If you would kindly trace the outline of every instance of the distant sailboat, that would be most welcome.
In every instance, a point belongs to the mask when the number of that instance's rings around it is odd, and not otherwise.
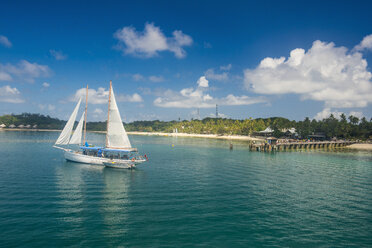
[[[105,165],[109,167],[120,168],[134,168],[136,164],[139,164],[147,161],[147,156],[139,156],[137,149],[132,147],[127,134],[124,128],[116,102],[111,81],[110,82],[108,109],[108,116],[106,138],[106,142],[105,147],[90,146],[86,141],[86,123],[87,113],[88,91],[88,87],[87,85],[86,100],[86,107],[73,134],[72,132],[76,117],[81,103],[81,98],[78,102],[75,108],[61,133],[53,147],[64,150],[65,159],[70,161],[91,164]],[[61,145],[70,145],[73,144],[79,144],[79,149],[75,150],[58,146]],[[83,146],[82,143],[83,123],[84,125],[84,131]]]

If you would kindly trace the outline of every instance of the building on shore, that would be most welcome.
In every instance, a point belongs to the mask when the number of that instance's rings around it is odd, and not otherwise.
[[[5,128],[7,126],[5,124],[1,124],[0,127],[1,128]]]
[[[10,127],[8,128],[13,128],[17,127],[13,124],[12,124],[8,126]]]
[[[17,127],[19,128],[23,128],[26,127],[22,124],[21,124]]]
[[[268,126],[265,130],[253,133],[257,136],[261,136],[268,137],[272,136],[272,135],[274,131],[274,130],[269,127]]]
[[[298,139],[299,136],[298,133],[297,133],[295,128],[290,128],[288,129],[283,129],[282,132],[283,132],[285,137],[291,139]]]

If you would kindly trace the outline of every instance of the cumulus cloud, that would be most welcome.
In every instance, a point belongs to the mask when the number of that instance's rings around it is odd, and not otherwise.
[[[332,111],[331,108],[326,108],[321,111],[322,112],[317,113],[314,117],[314,119],[318,120],[322,120],[328,118],[332,114],[335,118],[340,119],[340,117],[343,112],[337,111],[338,110]],[[364,116],[362,112],[350,111],[349,114],[344,113],[346,116],[350,116],[351,115],[356,117],[361,118]]]
[[[102,109],[98,108],[96,108],[93,113],[98,114],[99,114],[99,115],[104,113]]]
[[[6,36],[0,35],[0,44],[4,46],[9,48],[12,47],[12,44]]]
[[[42,110],[47,109],[49,111],[54,111],[56,109],[55,105],[49,104],[39,104],[38,107]]]
[[[51,73],[51,72],[50,68],[46,65],[42,65],[35,63],[31,63],[25,60],[21,60],[18,64],[14,65],[9,63],[5,64],[0,64],[0,80],[7,81],[11,81],[15,78],[19,80],[21,80],[32,83],[37,78],[44,77],[48,77]]]
[[[170,90],[163,91],[161,96],[154,100],[154,105],[159,107],[174,108],[214,108],[216,104],[221,105],[227,105],[231,106],[242,105],[248,105],[267,101],[262,97],[236,96],[230,94],[225,97],[221,98],[215,98],[210,95],[207,92],[209,88],[209,81],[203,76],[198,79],[196,88],[185,88],[178,92]]]
[[[209,87],[209,81],[205,78],[207,77],[203,76],[199,78],[197,82],[198,86],[201,87]]]
[[[3,71],[0,71],[0,81],[11,81],[12,79],[11,75],[10,74]]]
[[[135,93],[131,95],[118,95],[117,100],[119,102],[143,102],[143,100],[141,96],[137,93]]]
[[[215,69],[214,68],[208,69],[205,73],[206,78],[210,80],[223,81],[227,81],[229,78],[229,73],[227,73],[231,70],[232,66],[233,65],[229,64],[227,65],[223,65],[219,67],[219,71],[218,68],[215,72]],[[219,72],[216,72],[217,70]]]
[[[320,112],[316,114],[313,118],[317,120],[322,120],[326,118],[330,117],[331,113],[335,118],[340,119],[340,117],[343,112],[340,112],[336,110],[337,111],[332,111],[331,108],[326,108],[324,109]]]
[[[142,81],[159,82],[163,82],[165,80],[163,76],[159,76],[155,75],[148,76],[148,77],[138,73],[132,75],[132,79],[135,81]]]
[[[210,79],[208,80],[226,81],[228,79],[228,75],[226,71],[225,71],[221,73],[216,73],[214,69],[208,69],[205,73],[206,78]]]
[[[20,91],[16,88],[13,88],[8,85],[5,86],[1,87],[0,88],[0,102],[17,103],[23,103],[24,101],[21,97]]]
[[[45,82],[41,85],[45,88],[51,87],[50,86],[50,84],[46,82]]]
[[[93,89],[88,89],[88,103],[95,104],[108,104],[109,90],[102,87],[100,87],[97,90]],[[139,94],[135,93],[133,95],[129,95],[115,94],[116,101],[119,102],[141,102],[143,101],[142,97]],[[80,99],[80,98],[85,99],[86,95],[86,88],[82,88],[78,90],[75,93],[69,100],[75,102]]]
[[[191,37],[185,34],[181,30],[176,30],[172,33],[172,37],[166,37],[160,28],[155,26],[153,23],[146,23],[144,31],[139,32],[134,28],[129,26],[121,28],[114,33],[114,37],[118,40],[117,48],[125,53],[123,54],[128,54],[141,57],[152,57],[156,56],[160,52],[165,51],[169,51],[174,53],[177,58],[183,58],[187,55],[183,47],[191,45],[193,41]]]
[[[326,108],[338,107],[342,108],[365,107],[372,101],[372,91],[371,74],[367,69],[367,61],[362,58],[362,54],[358,52],[348,52],[348,49],[344,47],[336,47],[334,43],[328,43],[319,41],[315,41],[312,46],[308,51],[298,48],[291,51],[288,58],[283,57],[277,58],[266,58],[261,61],[257,68],[253,69],[246,69],[244,72],[245,87],[257,93],[264,94],[285,94],[292,93],[300,95],[301,99],[309,99],[324,102]]]
[[[67,59],[67,55],[63,54],[62,51],[59,51],[52,49],[48,51],[50,52],[50,54],[57,60],[63,60]]]
[[[232,64],[227,64],[229,65],[221,66],[220,65],[220,70],[227,71],[231,70],[232,66]]]
[[[149,76],[149,80],[152,82],[163,82],[164,80],[165,79],[161,76],[157,76],[153,75],[154,76]]]
[[[356,46],[355,45],[354,50],[359,51],[361,51],[365,49],[372,50],[372,34],[365,36],[361,42]]]

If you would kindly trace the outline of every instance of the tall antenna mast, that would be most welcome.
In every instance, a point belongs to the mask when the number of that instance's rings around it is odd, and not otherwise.
[[[108,147],[108,137],[109,125],[110,109],[111,97],[112,81],[110,80],[109,96],[108,105],[108,112],[107,125],[106,140],[106,147]]]
[[[86,142],[86,128],[87,116],[87,112],[88,96],[88,86],[87,84],[86,91],[86,101],[85,112],[84,127],[84,137],[83,142],[84,140],[83,144],[87,143]]]
[[[216,103],[216,118],[218,118],[218,105]]]
[[[200,110],[201,109],[197,108],[197,117],[199,121],[200,119]]]

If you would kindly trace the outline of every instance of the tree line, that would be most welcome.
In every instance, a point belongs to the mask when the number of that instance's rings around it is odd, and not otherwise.
[[[285,129],[295,128],[300,138],[306,138],[312,134],[323,134],[329,139],[335,137],[343,139],[362,139],[364,140],[372,138],[372,119],[368,120],[364,117],[360,119],[353,115],[347,116],[342,113],[339,119],[332,115],[322,120],[311,119],[307,117],[302,121],[289,120],[281,117],[263,118],[238,120],[222,118],[206,118],[202,120],[164,121],[155,120],[153,121],[137,121],[125,124],[126,131],[159,132],[172,132],[176,131],[182,133],[212,134],[225,135],[252,135],[269,127],[274,130],[273,136],[278,137],[283,137]],[[39,129],[62,129],[66,121],[39,114],[24,113],[19,115],[8,115],[0,116],[0,124],[4,124],[8,126],[12,124],[18,126],[22,124],[32,126],[36,124]],[[87,122],[87,130],[96,131],[105,131],[107,126],[106,122]]]

